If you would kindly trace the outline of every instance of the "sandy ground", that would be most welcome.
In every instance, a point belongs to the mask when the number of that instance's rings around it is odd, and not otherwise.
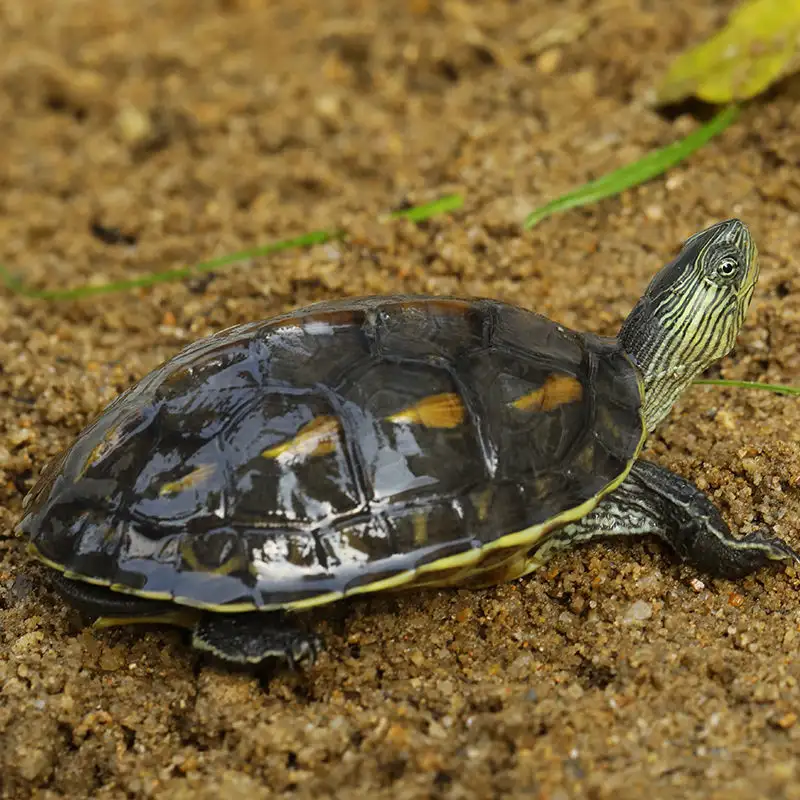
[[[488,295],[537,309],[568,325],[612,335],[652,274],[692,231],[734,214],[749,222],[762,251],[762,279],[736,351],[713,374],[783,382],[799,380],[800,80],[790,80],[745,112],[741,122],[667,177],[586,210],[565,213],[522,235],[518,223],[540,202],[691,131],[698,118],[658,116],[641,99],[675,52],[718,27],[732,3],[706,0],[351,1],[153,0],[2,0],[0,9],[0,260],[37,285],[55,287],[118,279],[190,263],[315,228],[348,225],[353,241],[256,260],[203,278],[89,300],[48,304],[0,294],[0,785],[3,798],[154,798],[369,797],[706,798],[800,797],[800,578],[795,571],[768,571],[738,583],[712,581],[680,566],[655,542],[597,546],[557,559],[548,571],[496,589],[376,597],[318,613],[329,648],[312,670],[260,679],[210,665],[173,629],[90,631],[48,587],[45,570],[30,563],[12,532],[24,495],[41,469],[111,399],[190,340],[218,329],[322,298],[392,291]],[[695,387],[648,443],[648,455],[706,487],[737,532],[765,524],[800,546],[800,403],[764,393]],[[375,223],[379,213],[454,191],[465,194],[464,210],[422,225]],[[105,244],[91,233],[92,224],[121,229],[135,244]]]

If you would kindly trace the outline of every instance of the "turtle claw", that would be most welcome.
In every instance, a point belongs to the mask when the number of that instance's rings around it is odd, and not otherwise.
[[[714,570],[706,569],[715,576],[730,579],[738,579],[774,562],[800,564],[800,554],[787,543],[773,535],[769,529],[762,528],[737,538],[727,537],[723,541],[725,548],[719,555],[719,559]]]
[[[772,561],[781,561],[787,563],[800,564],[800,554],[792,547],[780,538],[775,537],[768,528],[761,528],[756,531],[748,534],[740,540],[750,543],[760,548],[768,559]]]
[[[318,636],[312,633],[304,633],[296,630],[296,635],[288,645],[284,651],[284,657],[290,668],[295,672],[300,664],[307,663],[310,667],[315,664],[319,655],[324,648],[323,640]]]

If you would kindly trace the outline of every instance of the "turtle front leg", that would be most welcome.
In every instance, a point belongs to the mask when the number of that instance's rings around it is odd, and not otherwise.
[[[758,532],[739,538],[732,536],[729,528],[709,498],[690,482],[662,467],[646,461],[636,461],[626,481],[601,501],[594,511],[579,521],[564,527],[547,540],[532,557],[533,566],[544,563],[557,551],[596,539],[617,536],[655,535],[669,544],[681,560],[714,577],[733,579],[749,574],[775,561],[800,563],[800,555],[786,543],[770,535]]]
[[[303,661],[314,662],[322,647],[322,642],[319,637],[293,626],[282,612],[251,612],[247,613],[204,613],[197,622],[192,632],[192,644],[197,649],[209,652],[224,660],[240,664],[256,665],[268,658],[285,659],[291,668]]]

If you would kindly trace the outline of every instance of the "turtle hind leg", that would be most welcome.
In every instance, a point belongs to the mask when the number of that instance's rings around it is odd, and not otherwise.
[[[196,649],[209,652],[226,661],[244,665],[257,665],[269,658],[283,659],[293,668],[299,663],[307,661],[313,664],[322,647],[322,640],[317,636],[294,627],[281,612],[252,612],[235,614],[215,613],[204,613],[192,630],[192,644]]]
[[[670,545],[680,559],[711,576],[731,579],[740,578],[774,562],[800,563],[800,555],[786,543],[767,534],[755,533],[739,538],[732,536],[727,525],[709,498],[692,483],[662,467],[645,461],[637,461],[625,481],[599,503],[593,511],[582,519],[555,532],[529,556],[529,570],[546,562],[555,552],[597,539],[620,536],[655,535]]]
[[[175,610],[175,604],[168,601],[161,601],[140,597],[134,594],[115,591],[106,586],[102,586],[67,577],[60,572],[54,572],[51,577],[54,588],[63,597],[79,612],[91,618],[103,618],[128,619],[134,622],[142,618],[153,618]]]

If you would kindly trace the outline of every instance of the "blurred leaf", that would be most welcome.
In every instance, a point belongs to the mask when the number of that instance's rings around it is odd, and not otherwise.
[[[731,14],[727,24],[721,31],[702,44],[684,53],[675,60],[657,91],[656,102],[661,105],[679,101],[691,95],[712,103],[723,103],[750,98],[760,93],[780,78],[800,68],[800,0],[747,0]]]

